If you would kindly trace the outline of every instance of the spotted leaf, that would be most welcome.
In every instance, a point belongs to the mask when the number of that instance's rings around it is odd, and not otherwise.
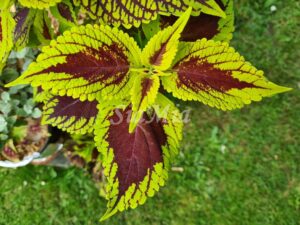
[[[142,57],[143,65],[149,66],[153,66],[155,69],[163,71],[168,69],[170,67],[173,60],[177,52],[177,48],[179,41],[180,35],[184,28],[190,16],[191,8],[189,8],[177,21],[174,25],[169,27],[159,32],[153,37],[150,40],[142,52]]]
[[[155,109],[159,111],[145,112],[133,133],[129,133],[128,115],[132,112],[129,106],[113,110],[106,108],[100,107],[101,115],[97,119],[95,127],[95,140],[99,151],[103,157],[104,174],[107,178],[107,185],[106,189],[108,202],[107,207],[107,211],[101,220],[105,220],[117,212],[136,207],[145,203],[147,197],[151,197],[159,190],[160,186],[164,186],[167,179],[169,166],[172,159],[178,152],[178,145],[181,138],[182,128],[182,124],[179,112],[173,104],[161,95],[157,103],[161,105]],[[161,109],[170,107],[168,111]]]
[[[226,14],[225,18],[214,16],[202,13],[199,16],[191,17],[190,18],[183,32],[182,32],[180,40],[185,41],[195,41],[203,38],[212,39],[218,41],[224,41],[229,42],[232,38],[232,34],[234,30],[234,17],[233,4],[233,0],[216,0],[216,1],[224,11]],[[160,21],[162,29],[173,24],[174,24],[177,19],[177,16],[161,16]]]
[[[55,5],[56,4],[62,1],[63,0],[18,0],[20,4],[26,7],[31,8],[43,9],[48,8]]]
[[[48,12],[46,11],[38,10],[34,19],[34,25],[33,29],[37,37],[40,42],[41,43],[45,45],[49,44],[50,42],[54,37],[54,31],[51,26],[51,22],[49,17],[48,16]]]
[[[12,48],[13,48],[13,31],[15,26],[15,22],[12,16],[9,11],[10,10],[1,10],[0,13],[0,73],[5,65],[8,57]]]
[[[130,75],[130,67],[140,67],[140,58],[141,52],[135,41],[126,34],[114,28],[107,26],[96,26],[86,25],[88,26],[74,27],[63,35],[57,38],[57,41],[52,41],[50,45],[43,48],[42,53],[38,56],[37,61],[31,64],[26,72],[19,78],[8,86],[31,83],[32,87],[41,86],[45,90],[51,90],[53,94],[66,95],[75,98],[79,98],[83,101],[87,99],[91,101],[97,98],[103,98],[127,95],[131,86],[129,81]]]
[[[155,101],[160,85],[160,81],[158,76],[157,75],[147,76],[142,76],[138,74],[135,79],[133,87],[131,90],[131,94],[132,112],[133,110],[132,115],[130,123],[129,132],[133,131],[140,120],[140,119],[148,107],[152,106],[152,105]]]
[[[14,46],[17,51],[21,50],[21,49],[25,48],[29,40],[29,36],[31,28],[33,24],[36,13],[36,9],[22,8],[17,13],[14,18],[16,22],[16,24],[14,32]]]
[[[49,125],[56,126],[60,129],[66,131],[70,133],[77,133],[82,134],[89,133],[93,132],[95,120],[98,113],[97,105],[98,103],[96,100],[92,101],[81,101],[78,99],[73,99],[72,97],[64,96],[53,96],[52,94],[45,92],[44,96],[44,100],[43,115],[42,122]]]
[[[253,101],[261,101],[263,97],[271,96],[277,93],[288,91],[290,89],[279,86],[269,81],[263,76],[263,72],[255,68],[226,43],[217,42],[210,40],[203,39],[190,45],[186,45],[187,49],[182,48],[181,50],[186,55],[173,66],[173,75],[166,77],[162,77],[162,82],[165,89],[173,94],[174,96],[184,100],[198,100],[210,106],[225,110],[231,110],[236,108],[240,108],[246,104],[249,104]],[[178,53],[182,56],[184,54]]]
[[[133,24],[136,28],[142,23],[147,23],[151,21],[151,20],[155,20],[158,14],[170,14],[179,15],[187,10],[189,6],[193,6],[194,12],[195,15],[199,15],[200,11],[214,15],[218,15],[224,17],[226,16],[220,7],[216,4],[214,0],[147,0],[143,1],[129,0],[118,0],[114,1],[100,0],[75,0],[76,4],[81,6],[89,15],[93,19],[100,19],[104,23],[112,24],[117,26],[121,24],[127,27],[131,27]]]

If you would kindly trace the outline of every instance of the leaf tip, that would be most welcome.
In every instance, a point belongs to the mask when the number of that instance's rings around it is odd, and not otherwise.
[[[117,213],[118,210],[115,208],[108,208],[104,215],[101,217],[99,221],[102,222],[108,219],[113,216],[113,215]]]
[[[281,86],[278,86],[277,91],[277,93],[281,93],[288,92],[293,90],[293,88]]]
[[[8,88],[19,85],[26,84],[19,79],[17,79],[5,85],[6,88]]]

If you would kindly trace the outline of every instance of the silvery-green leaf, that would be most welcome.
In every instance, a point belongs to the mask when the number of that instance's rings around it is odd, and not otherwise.
[[[31,114],[33,110],[33,106],[29,104],[27,104],[23,106],[24,111],[28,114]]]
[[[10,94],[7,92],[2,92],[1,94],[1,98],[4,102],[8,102],[10,99]]]
[[[4,115],[8,115],[11,111],[12,108],[10,104],[1,100],[0,103],[0,110]]]
[[[8,92],[13,95],[14,94],[18,93],[19,91],[19,90],[23,89],[26,85],[16,85],[18,86],[11,87]]]
[[[0,140],[2,141],[6,141],[8,139],[8,135],[1,133],[0,136]]]
[[[6,129],[7,125],[7,123],[4,117],[5,116],[0,115],[0,132],[2,132]]]
[[[38,108],[34,108],[33,112],[32,113],[32,117],[36,119],[41,117],[42,115],[42,113],[40,109]]]
[[[24,117],[25,116],[27,116],[27,114],[25,110],[23,109],[17,109],[16,111],[16,115]]]

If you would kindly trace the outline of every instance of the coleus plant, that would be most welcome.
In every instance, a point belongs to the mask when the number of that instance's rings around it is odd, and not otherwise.
[[[54,16],[60,17],[66,31],[42,49],[42,53],[37,58],[19,78],[8,85],[30,84],[36,88],[36,100],[44,103],[43,122],[60,128],[71,133],[94,133],[95,143],[100,153],[105,175],[107,179],[107,211],[102,218],[103,221],[118,212],[130,208],[135,208],[145,202],[147,198],[153,196],[166,181],[171,163],[177,154],[182,136],[183,123],[180,112],[172,101],[166,97],[166,91],[182,100],[194,100],[222,110],[233,110],[268,96],[290,90],[266,80],[262,71],[258,70],[248,62],[228,44],[233,32],[233,0],[169,0],[135,1],[75,0],[72,5],[69,1],[52,0],[34,1],[20,0],[19,3],[33,10],[50,7]],[[93,20],[100,21],[101,25],[76,25],[76,7],[80,7]],[[145,32],[148,42],[142,49],[126,29],[133,26]],[[176,21],[169,15],[180,16]],[[2,17],[9,13],[3,10]],[[6,32],[13,36],[4,25]],[[122,24],[125,29],[117,27]]]

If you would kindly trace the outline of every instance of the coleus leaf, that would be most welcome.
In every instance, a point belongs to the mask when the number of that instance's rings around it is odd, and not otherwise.
[[[201,12],[208,13],[214,15],[218,15],[225,18],[225,14],[215,2],[214,0],[157,0],[137,1],[133,0],[123,1],[119,0],[115,1],[97,0],[74,0],[75,4],[80,5],[89,15],[93,19],[100,19],[102,23],[108,24],[112,24],[116,26],[121,24],[128,28],[132,26],[138,27],[142,23],[147,23],[151,21],[151,20],[155,20],[158,14],[174,14],[179,15],[187,10],[188,6],[193,6],[194,11],[197,16]]]
[[[80,27],[73,27],[71,31],[67,31],[55,41],[51,42],[50,46],[44,47],[36,62],[31,64],[25,73],[10,85],[24,84],[31,83],[32,87],[41,86],[45,90],[51,90],[52,94],[66,95],[75,98],[79,98],[83,101],[87,99],[91,101],[97,98],[104,98],[112,96],[117,97],[121,97],[129,92],[131,86],[129,81],[130,67],[139,67],[141,63],[140,60],[141,52],[135,41],[125,33],[109,26],[94,26],[89,25]]]
[[[174,25],[167,28],[159,32],[152,38],[150,40],[142,52],[142,59],[143,65],[149,66],[153,66],[155,69],[163,71],[168,69],[170,67],[173,60],[177,52],[177,48],[179,41],[180,35],[184,28],[190,16],[192,8],[189,8],[175,23]]]
[[[147,109],[149,107],[155,102],[156,98],[160,85],[160,80],[158,76],[157,75],[147,76],[143,76],[139,74],[138,74],[135,79],[133,87],[131,90],[132,115],[130,121],[129,132],[133,131],[140,120],[140,119],[144,113]]]
[[[200,14],[199,16],[191,17],[181,35],[180,41],[195,41],[203,38],[212,39],[216,41],[221,41],[228,42],[232,39],[233,35],[234,27],[234,19],[233,0],[216,0],[216,1],[224,11],[226,14],[225,18],[214,16],[206,14]],[[170,25],[174,24],[178,17],[172,16],[161,16],[160,21],[161,27],[164,28]]]
[[[55,5],[56,4],[62,1],[63,0],[19,0],[19,3],[25,7],[32,8],[43,9],[48,8]]]
[[[263,71],[258,70],[248,62],[226,43],[216,42],[212,40],[203,39],[192,44],[182,45],[180,56],[185,56],[175,64],[173,68],[174,73],[170,76],[161,78],[163,86],[167,91],[171,92],[174,96],[184,100],[198,100],[210,106],[225,110],[230,110],[240,108],[246,104],[249,104],[253,101],[260,101],[262,98],[290,90],[291,89],[279,86],[267,80],[263,75]]]
[[[13,0],[2,0],[0,6],[0,10],[5,10],[9,9],[9,7],[13,4]]]
[[[40,42],[41,43],[45,45],[49,44],[50,42],[54,37],[54,31],[51,26],[51,22],[49,17],[48,16],[48,12],[43,10],[38,10],[36,13],[34,20],[34,24],[33,28],[35,35],[36,33],[37,38]]]
[[[50,8],[51,12],[55,18],[59,20],[60,30],[65,30],[77,24],[77,20],[73,4],[69,1],[63,0],[63,1],[54,6]]]
[[[152,197],[158,191],[160,186],[164,186],[168,173],[169,166],[172,159],[178,152],[178,146],[182,133],[182,123],[179,111],[176,108],[170,101],[160,94],[157,99],[157,106],[155,111],[145,112],[142,117],[133,133],[128,132],[129,124],[127,119],[131,112],[131,107],[127,106],[111,110],[111,108],[101,105],[99,109],[100,113],[95,126],[95,138],[96,144],[103,158],[104,173],[108,180],[106,190],[107,188],[108,210],[100,220],[105,220],[117,212],[130,208],[135,208],[145,202],[147,197]]]
[[[31,27],[33,24],[35,15],[36,15],[36,9],[22,8],[17,13],[14,18],[16,22],[16,26],[14,32],[14,46],[17,51],[21,50],[21,49],[25,48],[29,40],[29,36]]]
[[[98,113],[97,107],[98,103],[96,100],[92,101],[81,101],[78,99],[73,99],[72,97],[64,96],[53,96],[52,94],[45,92],[47,97],[47,98],[43,100],[44,104],[43,109],[43,116],[42,121],[44,124],[48,124],[52,126],[56,126],[60,129],[67,132],[71,133],[75,133],[82,134],[89,133],[93,132],[95,120]]]
[[[13,31],[15,26],[15,22],[9,10],[7,9],[3,9],[5,10],[0,10],[0,73],[5,65],[8,57],[13,47]]]
[[[226,15],[219,5],[217,4],[216,0],[190,0],[190,4],[189,2],[188,5],[193,7],[194,11],[199,12],[203,12],[203,13],[215,16],[222,17],[226,18]]]
[[[45,91],[40,87],[37,87],[33,88],[33,97],[35,102],[42,103],[46,103],[52,96],[53,98],[53,95],[46,91]]]
[[[216,0],[221,7],[224,11],[226,15],[226,18],[221,18],[218,22],[218,26],[217,31],[213,37],[206,37],[209,39],[213,39],[216,41],[230,42],[233,36],[233,33],[235,29],[234,24],[235,20],[234,19],[234,4],[233,0]]]

